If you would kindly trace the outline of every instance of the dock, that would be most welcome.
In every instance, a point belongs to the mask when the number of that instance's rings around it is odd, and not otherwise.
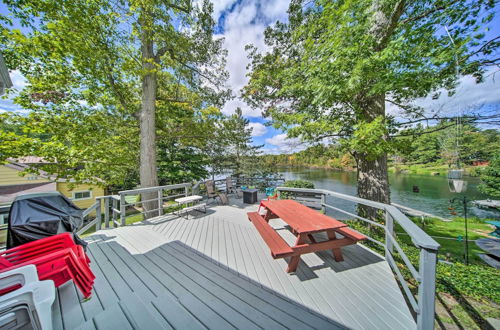
[[[484,208],[495,209],[500,210],[500,200],[492,200],[489,199],[485,200],[475,200],[471,202],[476,206],[480,208]]]

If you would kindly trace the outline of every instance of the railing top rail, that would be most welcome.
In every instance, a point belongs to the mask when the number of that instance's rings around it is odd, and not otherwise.
[[[279,187],[277,189],[281,191],[315,193],[319,192],[330,196],[373,207],[387,211],[410,236],[416,245],[422,248],[434,250],[439,249],[440,245],[431,237],[394,206],[378,202],[367,200],[362,198],[322,189],[307,189],[301,188]]]
[[[191,183],[180,183],[182,184],[178,184],[159,186],[145,188],[141,188],[129,190],[120,191],[119,194],[122,195],[127,195],[144,193],[157,191],[162,190],[170,190],[188,187],[191,187]]]
[[[82,212],[82,217],[85,217],[90,214],[93,210],[97,210],[98,206],[100,205],[99,202],[96,201],[96,202]]]

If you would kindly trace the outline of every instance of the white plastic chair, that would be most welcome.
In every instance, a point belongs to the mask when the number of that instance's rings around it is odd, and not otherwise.
[[[55,299],[55,287],[53,281],[49,280],[39,281],[37,271],[35,265],[27,265],[4,273],[0,273],[0,289],[6,289],[17,285],[21,285],[21,287],[0,297],[0,329],[6,328],[13,329],[17,329],[25,326],[31,323],[31,327],[35,329],[49,330],[52,329],[52,305]]]

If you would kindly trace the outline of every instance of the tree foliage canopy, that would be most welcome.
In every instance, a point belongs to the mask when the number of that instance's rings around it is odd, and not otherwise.
[[[480,176],[482,183],[478,187],[481,192],[494,198],[500,198],[500,154],[497,149],[497,152],[495,156],[492,160],[488,167],[483,170]]]
[[[289,8],[289,23],[279,23],[265,31],[265,43],[271,49],[262,55],[255,47],[249,47],[251,62],[250,82],[244,89],[245,96],[252,105],[263,108],[273,121],[276,126],[287,130],[289,136],[315,141],[323,137],[344,137],[352,150],[377,155],[390,150],[392,145],[384,141],[391,129],[382,112],[373,111],[373,102],[391,102],[400,107],[404,115],[415,119],[423,114],[423,109],[411,105],[412,100],[433,93],[439,93],[443,87],[452,93],[457,83],[457,69],[461,75],[473,74],[480,80],[485,65],[491,64],[488,55],[498,47],[498,40],[484,40],[485,26],[492,20],[494,3],[490,1],[408,1],[398,0],[324,1],[320,0],[309,2],[293,0]],[[449,38],[444,27],[448,27],[454,43]]]
[[[195,7],[188,1],[169,2],[146,0],[116,1],[93,0],[89,1],[19,1],[14,0],[5,2],[15,20],[23,26],[22,30],[10,28],[9,22],[4,16],[0,36],[0,48],[10,68],[19,70],[27,80],[27,85],[15,99],[16,103],[32,111],[27,117],[2,114],[2,126],[18,127],[1,133],[5,143],[0,151],[0,159],[33,154],[43,157],[53,163],[47,170],[58,175],[72,178],[78,181],[92,181],[98,176],[104,184],[119,184],[136,175],[139,163],[139,126],[144,93],[140,81],[147,75],[153,73],[158,77],[154,97],[157,139],[162,149],[158,151],[164,162],[172,162],[168,167],[197,148],[203,147],[208,129],[219,115],[218,109],[229,96],[229,91],[224,87],[227,76],[225,69],[225,51],[222,47],[223,40],[214,38],[213,32],[212,5],[207,1],[201,1]],[[142,39],[145,33],[152,42],[154,57],[145,59]]]

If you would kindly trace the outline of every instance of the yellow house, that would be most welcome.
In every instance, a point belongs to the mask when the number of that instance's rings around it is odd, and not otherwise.
[[[0,166],[0,206],[10,204],[14,199],[18,195],[29,193],[57,191],[69,198],[74,204],[83,209],[86,209],[95,203],[95,198],[104,195],[104,189],[96,185],[90,184],[80,184],[76,185],[70,181],[63,179],[55,179],[45,172],[41,171],[39,175],[33,174],[20,175],[22,171],[29,167],[42,162],[41,158],[37,157],[25,157],[25,158],[13,160],[9,159],[7,163]]]

